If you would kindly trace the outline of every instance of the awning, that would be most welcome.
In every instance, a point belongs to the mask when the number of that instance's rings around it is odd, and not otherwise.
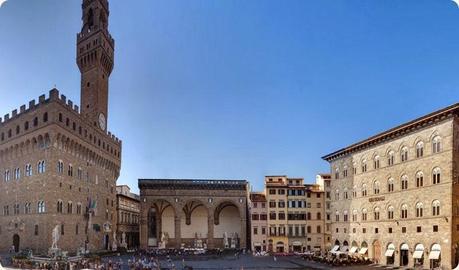
[[[340,251],[343,252],[348,252],[349,251],[349,247],[348,246],[345,246],[341,247]]]
[[[254,246],[262,246],[261,243],[257,242],[256,243],[255,241]]]
[[[441,252],[437,250],[432,250],[429,255],[429,260],[438,260],[440,256],[440,254]]]
[[[395,251],[396,250],[391,249],[387,249],[389,250],[386,250],[385,255],[385,257],[392,257]]]
[[[416,259],[421,259],[423,255],[423,251],[419,250],[415,250],[415,252],[413,254],[413,258]]]
[[[331,251],[331,252],[335,252],[339,250],[339,246],[337,245],[335,245]]]
[[[296,241],[291,244],[294,246],[302,246],[302,243],[298,241]]]
[[[364,247],[362,247],[359,252],[359,254],[363,254],[362,255],[367,253],[368,248]]]
[[[277,243],[277,245],[275,246],[280,247],[284,247],[284,244],[282,243]]]
[[[356,253],[358,248],[359,247],[354,246],[350,249],[349,253],[352,254]]]

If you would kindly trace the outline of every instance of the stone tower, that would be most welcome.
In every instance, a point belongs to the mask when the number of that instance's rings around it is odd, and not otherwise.
[[[83,0],[82,9],[83,12],[82,17],[83,25],[81,31],[77,36],[77,63],[81,73],[81,112],[83,117],[93,125],[105,131],[107,128],[108,106],[108,97],[109,77],[113,69],[114,63],[114,40],[111,36],[108,30],[109,5],[107,0]]]

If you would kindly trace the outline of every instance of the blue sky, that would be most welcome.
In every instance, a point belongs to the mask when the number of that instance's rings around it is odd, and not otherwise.
[[[459,10],[451,0],[291,0],[287,1],[251,0],[199,0],[187,1],[165,0],[111,0],[110,30],[116,41],[115,66],[110,83],[109,129],[123,140],[123,160],[121,176],[118,183],[131,185],[137,191],[137,178],[210,178],[251,180],[255,190],[263,189],[263,175],[280,174],[306,178],[306,182],[312,182],[317,172],[328,172],[328,165],[321,156],[396,125],[459,101],[459,52]],[[81,26],[81,0],[9,0],[0,10],[0,114],[4,115],[55,86],[78,104],[80,99],[80,75],[75,62],[75,40]]]

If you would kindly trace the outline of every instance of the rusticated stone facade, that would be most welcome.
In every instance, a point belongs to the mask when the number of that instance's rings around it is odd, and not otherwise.
[[[442,266],[446,269],[454,268],[458,264],[459,254],[459,211],[458,168],[459,130],[458,126],[459,105],[456,104],[397,127],[323,157],[330,163],[332,176],[331,187],[333,222],[332,226],[333,242],[343,250],[348,250],[369,257],[382,264],[413,267],[418,266],[425,268]]]
[[[244,180],[185,180],[163,179],[140,179],[139,183],[141,206],[140,231],[140,247],[144,249],[152,247],[177,248],[183,247],[196,248],[247,248],[247,214],[248,183]]]
[[[125,248],[130,250],[139,247],[139,234],[140,212],[140,199],[139,195],[131,193],[129,187],[125,185],[117,186],[117,217],[118,215],[117,232],[118,246]]]
[[[49,96],[41,95],[38,102],[32,101],[0,119],[0,251],[7,251],[13,244],[17,250],[31,247],[35,253],[46,253],[52,244],[51,233],[56,226],[60,228],[61,236],[57,246],[63,250],[74,252],[81,248],[96,250],[109,248],[116,225],[116,181],[119,175],[121,163],[121,141],[109,132],[104,121],[107,112],[104,104],[108,99],[108,90],[98,81],[107,82],[112,68],[107,65],[113,62],[113,42],[103,42],[109,36],[107,28],[108,10],[108,0],[83,0],[83,30],[78,36],[78,61],[82,66],[82,98],[85,102],[85,114],[81,114],[78,106],[54,89],[49,92]],[[106,113],[97,120],[92,115]],[[87,75],[97,71],[97,77]],[[87,92],[83,87],[93,87]],[[91,72],[83,71],[90,66]]]

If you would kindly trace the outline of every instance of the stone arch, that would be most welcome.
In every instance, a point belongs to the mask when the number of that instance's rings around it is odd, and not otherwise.
[[[218,238],[222,237],[225,233],[229,236],[235,238],[239,238],[243,232],[241,226],[241,219],[245,216],[241,213],[242,211],[237,203],[229,201],[223,201],[215,208],[214,213],[214,237]]]
[[[208,238],[209,229],[208,228],[209,223],[208,221],[210,212],[204,203],[198,200],[193,200],[186,202],[182,209],[183,214],[181,218],[181,234],[183,238],[188,239],[197,239]]]

